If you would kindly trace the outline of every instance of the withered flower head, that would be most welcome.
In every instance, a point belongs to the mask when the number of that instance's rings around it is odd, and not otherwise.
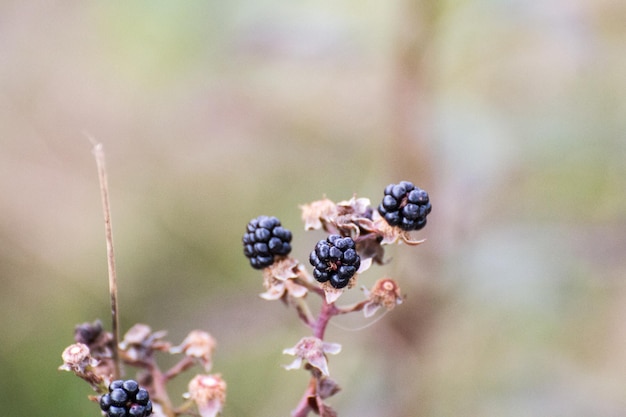
[[[188,356],[199,359],[203,366],[207,372],[212,368],[212,355],[216,345],[216,341],[209,333],[198,330],[192,330],[179,346],[173,347],[170,349],[170,353],[183,353]]]
[[[96,366],[98,361],[92,357],[88,346],[82,343],[77,343],[69,346],[62,353],[63,364],[58,368],[61,370],[71,371],[77,373],[85,373],[86,368]]]
[[[373,209],[370,206],[370,200],[366,198],[358,198],[354,196],[349,200],[343,201],[336,203],[326,198],[301,206],[302,214],[302,218],[305,224],[305,230],[312,230],[323,229],[332,234],[339,234],[343,236],[353,236],[358,237],[362,232],[369,233],[375,230],[372,220]]]
[[[193,400],[196,404],[201,417],[215,417],[222,411],[226,398],[226,384],[219,374],[214,374],[210,375],[197,375],[189,382],[188,391],[184,396]]]
[[[365,294],[368,298],[368,302],[364,306],[363,310],[365,317],[371,317],[381,307],[391,310],[397,305],[401,304],[403,300],[400,289],[396,282],[390,278],[382,278],[376,282],[370,291],[364,290]]]
[[[345,234],[351,234],[357,237],[363,232],[369,233],[375,230],[372,220],[373,211],[370,205],[370,200],[367,198],[357,198],[356,195],[349,200],[337,203],[337,217],[333,221],[338,229]]]
[[[329,372],[326,356],[326,354],[338,354],[341,350],[341,344],[324,342],[320,339],[315,337],[303,337],[293,348],[284,349],[283,353],[296,356],[293,362],[285,367],[287,370],[298,369],[301,367],[303,359],[305,360],[313,367],[318,369],[323,375],[328,376]]]
[[[149,325],[138,323],[129,329],[124,336],[123,340],[119,344],[120,349],[126,353],[129,360],[141,360],[152,354],[152,351],[158,350],[163,351],[167,351],[170,347],[169,343],[162,340],[166,336],[166,331],[158,331],[153,333]]]
[[[309,280],[301,264],[296,260],[290,257],[285,258],[277,261],[269,267],[263,269],[264,288],[267,290],[259,296],[267,300],[275,300],[280,299],[284,296],[291,296],[297,298],[304,297],[308,291],[306,287],[298,284],[295,280],[297,278],[304,280]]]
[[[89,349],[87,345],[80,343],[69,345],[62,353],[63,364],[57,369],[72,372],[77,376],[85,380],[91,385],[93,389],[100,392],[106,388],[106,384],[105,377],[109,377],[101,372],[107,371],[107,367],[99,368],[99,361],[92,357]]]

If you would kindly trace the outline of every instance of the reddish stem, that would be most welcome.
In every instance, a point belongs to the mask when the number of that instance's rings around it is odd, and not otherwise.
[[[314,377],[312,377],[307,388],[304,393],[297,407],[292,411],[291,416],[294,417],[306,417],[310,411],[313,411],[309,405],[309,398],[316,396],[317,379]]]
[[[323,298],[322,306],[321,310],[316,322],[312,325],[314,336],[322,340],[323,340],[326,328],[331,318],[339,312],[339,310],[334,303],[329,303]]]
[[[166,381],[171,379],[193,366],[195,363],[193,357],[186,356],[169,369],[163,376]]]
[[[152,377],[153,386],[152,386],[154,395],[152,399],[161,406],[164,414],[168,417],[174,417],[175,413],[173,409],[172,404],[166,389],[167,377],[153,361],[150,364],[150,374]]]

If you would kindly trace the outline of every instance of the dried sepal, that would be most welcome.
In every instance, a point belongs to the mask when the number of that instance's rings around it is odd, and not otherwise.
[[[196,375],[190,382],[188,386],[188,391],[183,397],[193,400],[197,407],[200,417],[214,417],[221,413],[226,400],[226,384],[219,374],[214,374],[206,375]]]
[[[345,287],[341,288],[337,288],[333,287],[329,280],[319,284],[321,289],[323,290],[325,299],[328,304],[332,304],[338,300],[344,292],[346,290],[350,289],[355,286],[358,278],[359,273],[369,268],[371,264],[371,259],[362,263],[361,266],[355,275],[352,276]]]
[[[390,244],[394,244],[400,241],[411,246],[415,246],[425,242],[425,239],[419,240],[413,240],[410,235],[410,233],[397,227],[389,225],[376,211],[374,218],[374,224],[376,228],[376,233],[381,236],[380,245]]]
[[[339,289],[333,287],[328,281],[324,283],[320,284],[320,286],[324,292],[325,299],[328,304],[332,304],[332,303],[336,302],[343,293],[345,289],[352,288],[349,283],[347,287]]]
[[[303,267],[296,259],[290,257],[286,257],[276,261],[276,262],[263,270],[263,284],[266,291],[260,294],[260,297],[267,300],[277,300],[287,296],[298,298],[306,296],[308,289],[304,286],[299,284],[296,279],[307,281],[310,280]]]

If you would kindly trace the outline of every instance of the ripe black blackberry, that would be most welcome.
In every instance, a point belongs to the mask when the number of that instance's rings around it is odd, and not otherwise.
[[[432,209],[427,192],[417,187],[412,183],[407,181],[402,181],[398,184],[391,184],[386,187],[384,193],[384,198],[378,207],[378,211],[391,226],[396,226],[406,231],[419,230],[425,226],[427,221],[426,218]]]
[[[105,412],[108,417],[145,417],[152,414],[152,402],[150,401],[148,392],[144,389],[139,387],[138,383],[133,380],[115,380],[109,386],[109,393],[102,395],[100,399],[100,404],[101,410]]]
[[[280,222],[276,217],[260,216],[248,223],[246,232],[243,237],[244,254],[249,260],[252,267],[256,269],[262,269],[269,266],[274,262],[275,256],[287,256],[291,251],[292,232],[287,229],[282,227]]]
[[[316,280],[323,283],[329,281],[332,286],[337,289],[344,288],[348,283],[351,277],[356,273],[360,266],[360,258],[356,251],[355,243],[351,237],[342,237],[338,235],[330,235],[326,240],[322,240],[317,243],[309,258],[310,263],[314,266],[313,274]]]

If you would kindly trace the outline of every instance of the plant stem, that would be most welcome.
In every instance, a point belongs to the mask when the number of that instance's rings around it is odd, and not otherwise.
[[[311,411],[311,407],[309,405],[309,398],[316,395],[315,394],[317,384],[317,380],[315,377],[311,377],[309,384],[302,397],[297,407],[292,411],[291,416],[294,417],[304,417],[308,416],[309,412]]]
[[[118,349],[119,335],[119,320],[117,294],[117,281],[113,243],[108,187],[104,154],[102,144],[99,143],[94,145],[93,151],[97,164],[101,195],[104,217],[107,252],[109,287],[112,319],[112,329],[113,343],[114,347],[112,353],[114,365],[114,379],[121,377],[121,367]]]
[[[167,375],[162,373],[162,372],[155,362],[152,359],[150,362],[149,371],[152,378],[152,386],[154,394],[153,400],[161,406],[163,413],[168,417],[175,417],[175,412],[166,389],[166,384],[168,379]]]
[[[324,297],[322,300],[322,305],[320,313],[316,321],[313,326],[314,336],[323,341],[325,331],[329,321],[333,316],[338,314],[339,310],[334,303],[328,303]]]

